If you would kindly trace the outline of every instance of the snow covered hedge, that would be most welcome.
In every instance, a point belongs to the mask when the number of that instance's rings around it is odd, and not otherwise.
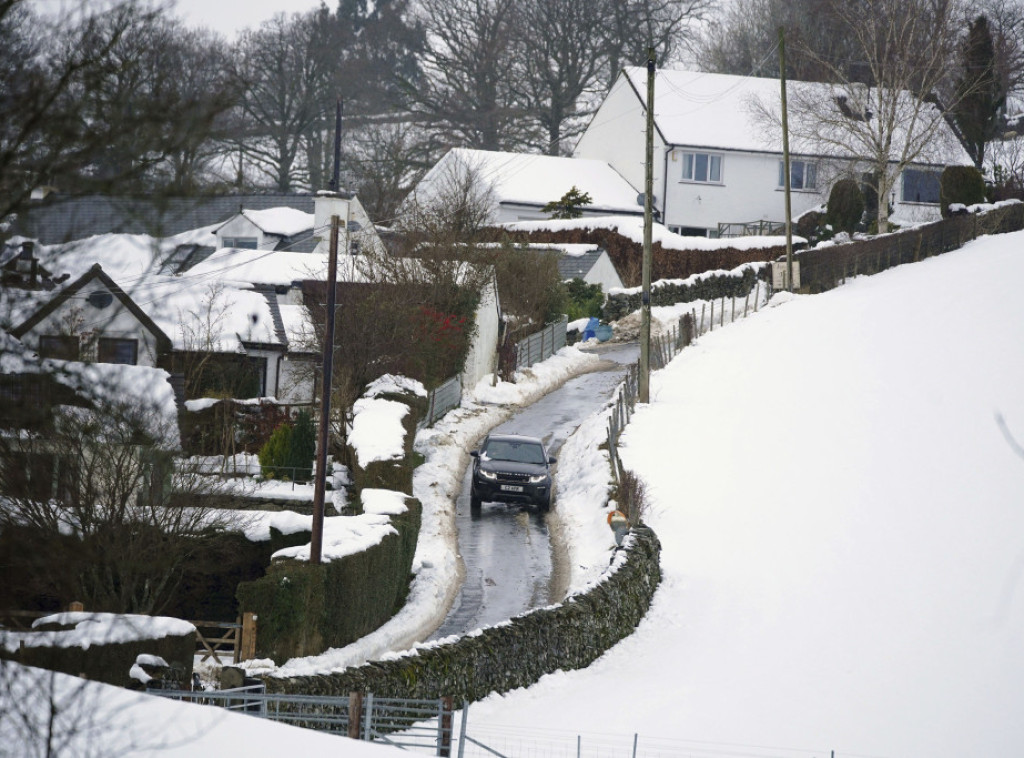
[[[329,674],[285,678],[270,676],[264,678],[268,691],[322,695],[347,695],[355,690],[385,697],[428,698],[451,696],[457,700],[477,701],[493,692],[504,692],[534,684],[547,673],[586,667],[619,641],[632,633],[649,607],[661,577],[659,564],[660,544],[652,530],[643,528],[634,530],[614,558],[611,568],[590,587],[560,604],[538,609],[470,635],[395,657]]]
[[[754,289],[756,281],[767,269],[766,264],[746,263],[730,271],[721,270],[709,271],[680,280],[664,279],[651,284],[651,306],[667,306],[699,300],[713,300],[723,297],[743,297]],[[628,289],[611,289],[603,310],[603,316],[606,321],[617,320],[641,308],[642,287]]]
[[[183,684],[190,682],[196,645],[195,628],[191,623],[173,618],[126,614],[75,612],[57,614],[38,619],[30,632],[0,631],[0,657],[24,664],[120,686],[128,686],[132,683],[131,671],[139,656],[156,656],[171,664]]]
[[[237,585],[240,611],[253,611],[258,616],[257,658],[270,658],[280,664],[291,658],[319,654],[331,647],[342,647],[376,629],[403,606],[408,590],[421,520],[421,507],[417,500],[399,495],[405,505],[386,513],[366,513],[383,519],[384,533],[375,544],[360,551],[334,557],[325,549],[324,563],[312,564],[305,560],[273,560],[264,577]]]

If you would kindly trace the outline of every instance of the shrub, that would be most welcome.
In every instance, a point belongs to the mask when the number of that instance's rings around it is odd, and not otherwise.
[[[863,217],[866,205],[864,195],[855,180],[849,179],[841,179],[834,184],[831,190],[827,204],[826,223],[832,226],[834,231],[844,231],[851,234]]]
[[[258,455],[263,475],[268,478],[274,478],[280,475],[289,475],[289,456],[291,439],[293,430],[291,424],[286,422],[281,424],[276,428],[267,442],[260,450]]]
[[[948,218],[950,214],[949,205],[956,203],[961,203],[966,206],[986,202],[986,190],[983,176],[974,166],[949,166],[942,172],[940,180],[940,191],[941,213],[944,218]]]
[[[582,192],[574,185],[562,197],[547,204],[541,209],[542,212],[551,214],[550,219],[574,219],[582,217],[584,207],[593,203],[590,193]]]
[[[295,480],[302,481],[308,481],[312,476],[312,463],[316,449],[316,433],[309,412],[302,409],[297,415],[290,435],[287,459],[287,465]]]
[[[592,317],[599,317],[604,300],[603,290],[601,284],[588,284],[578,277],[570,280],[565,285],[567,294],[566,311],[569,320],[573,321],[578,319]]]

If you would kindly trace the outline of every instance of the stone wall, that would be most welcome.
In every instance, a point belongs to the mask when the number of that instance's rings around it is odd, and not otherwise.
[[[536,683],[544,674],[586,667],[615,644],[632,633],[648,609],[661,577],[659,564],[660,542],[648,527],[634,529],[621,548],[615,552],[609,570],[593,586],[555,606],[538,609],[456,641],[427,648],[390,660],[372,662],[337,673],[289,678],[265,677],[267,691],[318,695],[345,696],[356,691],[382,696],[431,699],[450,695],[458,701],[476,701],[493,692],[504,692]]]

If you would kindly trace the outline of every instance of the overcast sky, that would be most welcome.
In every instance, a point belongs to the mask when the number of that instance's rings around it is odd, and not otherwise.
[[[280,12],[290,13],[306,11],[319,5],[319,0],[176,0],[177,14],[192,26],[204,25],[233,39],[237,32],[245,28],[254,28],[259,26],[261,22]],[[333,9],[337,3],[332,0],[326,4]]]

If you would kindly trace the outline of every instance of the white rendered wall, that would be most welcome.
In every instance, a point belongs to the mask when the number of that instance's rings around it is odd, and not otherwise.
[[[470,388],[476,385],[480,380],[494,371],[500,324],[500,315],[495,285],[493,279],[482,291],[481,300],[475,315],[476,331],[471,344],[462,375],[463,387]]]
[[[22,341],[33,350],[38,350],[40,336],[76,335],[80,337],[80,355],[82,359],[95,360],[95,356],[86,355],[82,337],[87,344],[98,337],[132,339],[137,341],[137,365],[155,367],[157,355],[156,337],[139,322],[137,318],[114,297],[106,308],[96,308],[87,301],[91,293],[110,292],[99,279],[86,283],[77,294],[66,301],[22,337]]]

